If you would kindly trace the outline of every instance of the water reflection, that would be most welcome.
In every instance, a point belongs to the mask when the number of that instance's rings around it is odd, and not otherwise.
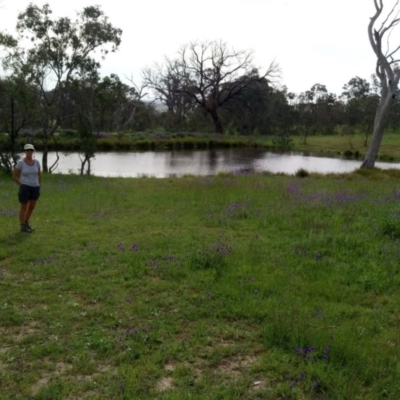
[[[269,171],[275,173],[295,174],[298,169],[302,168],[311,172],[328,173],[341,173],[350,172],[360,167],[361,161],[336,158],[319,157],[314,155],[288,154],[281,154],[251,149],[228,149],[224,150],[203,150],[160,152],[151,151],[143,152],[107,152],[97,153],[95,158],[92,162],[92,174],[98,176],[116,176],[127,177],[150,176],[162,178],[173,175],[180,176],[187,174],[202,176],[213,175],[223,172],[237,172],[243,170]],[[56,173],[79,173],[81,162],[77,153],[67,153],[61,155]],[[383,169],[394,168],[400,168],[400,163],[387,163],[377,162],[376,166]],[[49,153],[49,166],[57,159],[55,153]],[[41,161],[41,153],[37,152],[36,157]]]

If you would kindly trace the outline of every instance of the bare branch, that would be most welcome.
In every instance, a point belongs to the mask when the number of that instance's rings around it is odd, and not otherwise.
[[[387,24],[390,18],[393,13],[399,2],[399,0],[397,0],[391,11],[388,14],[386,18],[382,23],[381,27],[379,30],[379,32],[383,32],[381,31],[388,28],[384,28]],[[382,0],[381,0],[380,4],[380,8],[382,11],[383,7]],[[388,25],[389,27],[393,24],[392,23]],[[399,13],[397,13],[396,18],[398,14]]]

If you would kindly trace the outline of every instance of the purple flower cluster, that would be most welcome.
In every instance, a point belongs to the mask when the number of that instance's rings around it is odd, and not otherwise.
[[[50,257],[40,258],[37,259],[31,263],[35,266],[40,265],[50,264],[54,262],[55,260],[55,258],[51,256]]]
[[[345,204],[351,202],[356,202],[364,199],[366,195],[360,194],[354,194],[347,191],[341,191],[334,193],[329,193],[318,191],[319,192],[312,193],[308,195],[308,201],[317,205],[324,205],[328,206]]]
[[[7,209],[9,210],[2,210],[0,213],[1,215],[6,216],[16,217],[18,214],[18,212],[17,211],[12,209]]]
[[[119,336],[119,339],[118,337],[119,342],[124,342],[130,339],[135,339],[136,337],[140,337],[145,334],[145,338],[144,342],[146,342],[147,338],[147,336],[150,332],[154,331],[155,327],[153,326],[148,327],[150,328],[133,328],[135,329],[130,328],[126,328],[124,334]]]
[[[226,256],[232,253],[233,249],[229,246],[224,243],[225,242],[219,241],[216,245],[212,246],[209,248],[209,252],[218,254],[222,256]]]
[[[321,190],[314,192],[308,194],[303,191],[299,183],[290,183],[287,189],[289,195],[293,201],[315,205],[325,206],[329,207],[335,205],[340,205],[352,202],[356,202],[365,199],[365,195],[358,193],[352,193],[346,190],[331,193],[325,192]],[[400,199],[400,194],[394,190],[393,194],[396,199]]]
[[[250,212],[249,211],[249,201],[244,201],[246,202],[237,202],[229,204],[226,208],[225,212],[225,216],[228,218],[245,218],[249,217]]]
[[[289,384],[290,389],[292,389],[299,383],[305,380],[306,376],[306,372],[304,371],[302,371],[299,375],[299,377],[294,378],[289,375],[291,374],[285,374],[284,376],[285,380],[290,380],[290,386]]]
[[[181,258],[171,254],[170,255],[166,255],[160,258],[155,258],[149,261],[148,262],[148,266],[155,268],[159,268],[161,263],[171,263],[178,262],[182,260]]]
[[[135,252],[139,251],[139,245],[138,243],[134,243],[130,246],[130,250]],[[126,250],[126,249],[123,243],[119,242],[117,246],[118,248],[121,252],[125,252]]]
[[[396,201],[400,201],[400,193],[397,189],[393,189],[392,193],[394,198]]]
[[[304,249],[297,245],[294,245],[293,247],[293,251],[296,255],[297,254],[304,256],[308,256],[308,254],[307,250]],[[322,260],[323,255],[319,252],[316,252],[313,256],[312,254],[311,257],[318,261]]]
[[[224,238],[221,238],[216,244],[208,247],[189,256],[190,261],[193,267],[198,268],[206,269],[210,268],[214,268],[218,270],[223,264],[224,257],[230,255],[233,251],[232,247],[231,247],[225,243]]]
[[[287,190],[292,200],[296,200],[300,198],[302,196],[302,192],[303,193],[299,183],[292,183],[288,186]]]
[[[316,359],[328,360],[329,356],[329,352],[331,351],[331,344],[327,344],[322,351],[318,351],[318,349],[314,346],[305,347],[303,348],[299,347],[295,349],[295,354],[299,356],[304,356],[306,360],[307,361],[313,363],[314,363]],[[331,339],[333,339],[333,336],[331,336]]]

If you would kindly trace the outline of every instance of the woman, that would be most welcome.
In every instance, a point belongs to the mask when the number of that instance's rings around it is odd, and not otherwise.
[[[13,172],[13,179],[19,186],[18,196],[20,204],[19,216],[21,227],[21,232],[31,233],[33,229],[29,224],[29,220],[38,200],[40,195],[41,177],[42,177],[40,163],[33,158],[34,148],[33,144],[26,144],[24,147],[25,157],[17,162],[17,164]]]

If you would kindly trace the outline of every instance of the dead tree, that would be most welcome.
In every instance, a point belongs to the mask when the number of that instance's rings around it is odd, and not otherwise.
[[[158,89],[156,84],[168,82],[174,86],[166,86],[170,92],[181,95],[183,99],[189,99],[194,104],[205,111],[212,119],[216,133],[224,133],[220,115],[221,108],[241,96],[246,89],[252,86],[254,82],[262,82],[265,78],[269,82],[279,77],[279,66],[273,61],[266,72],[260,76],[258,69],[253,64],[252,51],[239,51],[228,48],[227,44],[221,41],[206,41],[199,43],[190,43],[182,47],[178,53],[178,58],[173,61],[167,60],[168,65],[166,69],[169,73],[161,76],[158,80],[154,79],[154,71],[146,70],[144,77],[149,86],[166,96]],[[158,71],[163,71],[162,67],[158,67]]]
[[[375,9],[375,13],[368,26],[369,41],[377,58],[376,70],[376,74],[381,84],[380,99],[375,116],[372,139],[366,155],[361,167],[370,169],[374,167],[385,129],[387,127],[389,120],[390,109],[396,98],[396,94],[400,77],[399,59],[396,58],[396,54],[400,49],[400,45],[390,46],[390,37],[393,30],[400,22],[399,13],[399,0],[397,0],[391,10],[384,17],[383,12],[383,0],[374,0]],[[378,29],[375,27],[380,23],[377,21],[382,21]]]

